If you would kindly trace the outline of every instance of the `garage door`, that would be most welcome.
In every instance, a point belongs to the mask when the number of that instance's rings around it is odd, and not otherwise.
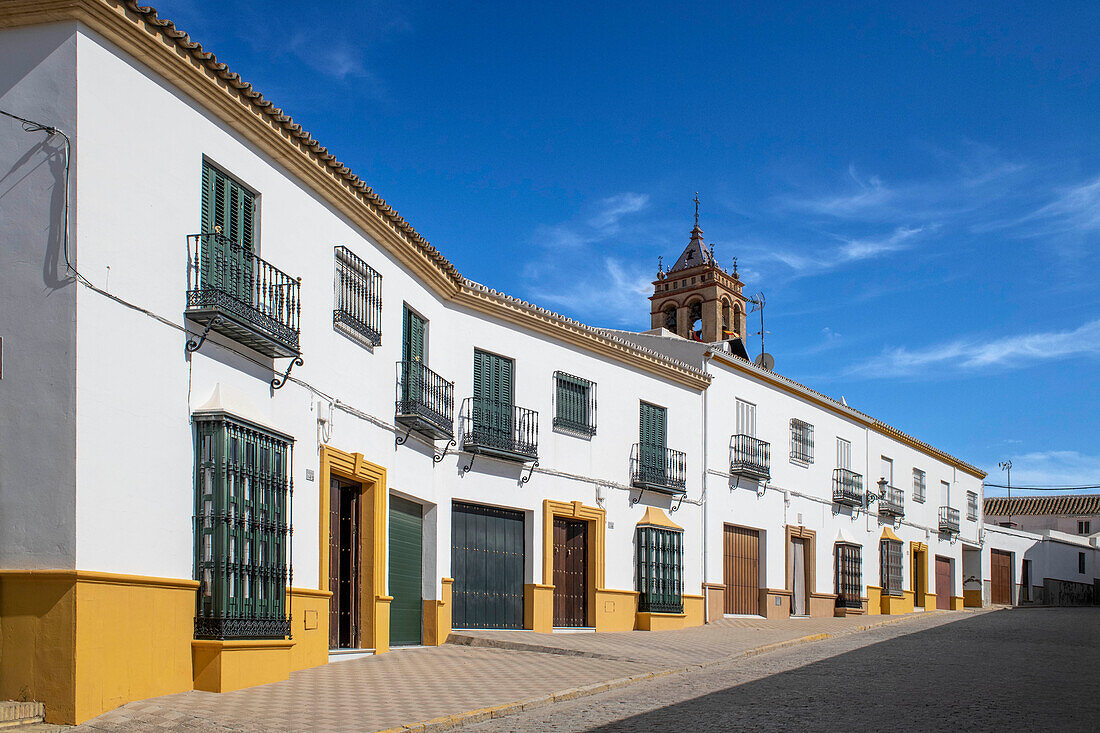
[[[937,556],[935,559],[935,571],[936,609],[949,610],[951,605],[951,597],[953,594],[952,571],[952,567],[950,559]]]
[[[390,555],[389,561],[388,590],[393,599],[390,605],[390,645],[417,645],[421,643],[423,607],[422,588],[422,508],[420,504],[390,495],[389,543]]]
[[[726,525],[724,529],[723,567],[725,591],[724,596],[724,612],[730,614],[759,614],[759,531]]]
[[[991,601],[995,604],[1011,604],[1011,597],[1012,557],[1010,552],[991,550]]]
[[[480,505],[455,502],[452,508],[452,571],[454,578],[452,627],[459,629],[466,628],[523,629],[524,517],[522,512]]]

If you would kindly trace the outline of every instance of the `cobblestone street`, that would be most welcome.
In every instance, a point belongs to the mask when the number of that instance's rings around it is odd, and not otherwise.
[[[462,728],[470,733],[546,731],[645,731],[830,730],[873,731],[889,729],[937,731],[1010,730],[1096,731],[1100,714],[1095,665],[1100,646],[1100,611],[1092,608],[1012,610],[970,616],[926,616],[904,624],[886,626],[717,665]]]

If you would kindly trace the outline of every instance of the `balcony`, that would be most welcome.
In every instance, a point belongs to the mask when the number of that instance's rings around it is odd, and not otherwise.
[[[887,485],[884,480],[879,482],[880,490],[878,505],[878,514],[881,516],[887,516],[895,518],[900,518],[904,517],[904,494],[903,490]]]
[[[758,480],[766,480],[770,478],[770,444],[766,442],[745,434],[739,434],[731,436],[730,451],[730,474]]]
[[[864,497],[863,492],[862,475],[847,469],[838,468],[833,470],[833,503],[855,507],[862,506]]]
[[[960,532],[960,514],[959,510],[948,506],[941,506],[939,509],[939,532],[957,534]]]
[[[502,402],[481,399],[467,398],[463,401],[462,414],[463,430],[462,449],[473,454],[484,454],[505,460],[520,462],[538,461],[538,415],[536,411]]]
[[[454,385],[418,361],[398,361],[397,366],[397,392],[394,422],[431,440],[443,439],[450,440],[454,434],[454,394]]]
[[[187,302],[185,317],[271,358],[295,357],[299,355],[300,280],[291,277],[227,237],[217,234],[190,235]]]
[[[686,454],[680,451],[638,443],[633,446],[631,454],[631,483],[634,488],[670,494],[680,495],[686,493]]]

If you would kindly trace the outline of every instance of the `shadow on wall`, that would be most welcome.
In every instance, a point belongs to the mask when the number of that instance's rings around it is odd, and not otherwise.
[[[992,730],[1013,728],[1022,720],[1043,721],[1042,728],[1053,730],[1095,730],[1095,708],[1081,702],[1095,698],[1095,681],[1091,676],[1076,673],[1066,660],[1091,658],[1100,651],[1100,613],[1094,609],[1014,609],[966,617],[944,625],[878,643],[771,676],[758,677],[779,660],[762,655],[755,663],[738,663],[723,672],[735,686],[590,729],[594,731],[753,730],[883,730],[901,723],[904,730],[944,729],[951,718],[964,714],[971,723]],[[812,644],[779,653],[787,656],[814,653]],[[652,690],[654,702],[660,699],[659,688]]]

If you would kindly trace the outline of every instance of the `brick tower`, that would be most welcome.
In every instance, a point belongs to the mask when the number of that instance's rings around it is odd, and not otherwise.
[[[695,198],[695,223],[688,245],[672,267],[666,273],[660,266],[651,299],[651,329],[664,328],[685,338],[710,343],[745,337],[746,321],[746,299],[742,292],[743,283],[738,279],[735,259],[733,272],[729,273],[722,269],[715,260],[712,246],[709,252],[704,247],[703,232],[699,226],[699,202],[697,194]]]

